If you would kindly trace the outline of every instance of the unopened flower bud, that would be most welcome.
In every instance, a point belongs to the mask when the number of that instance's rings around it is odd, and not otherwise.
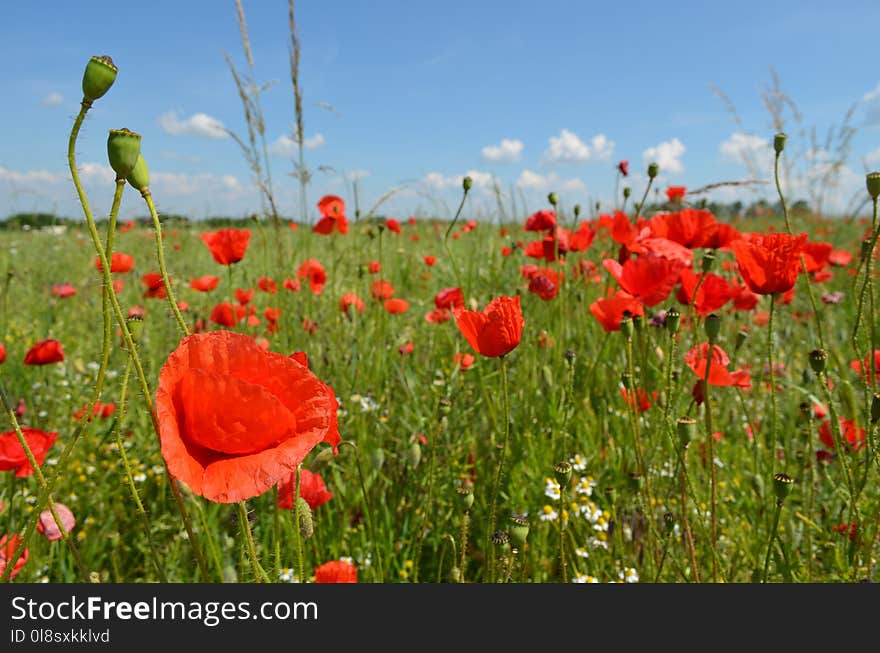
[[[569,365],[573,365],[576,360],[576,352],[572,349],[567,349],[564,354],[564,358]]]
[[[377,448],[371,452],[371,463],[374,470],[378,471],[383,467],[385,459],[385,451],[381,448]]]
[[[462,183],[463,189],[466,193],[467,192],[472,188],[473,184],[473,179],[469,176],[464,176]]]
[[[735,347],[735,351],[737,351],[741,348],[745,341],[748,335],[748,330],[742,327],[738,332],[736,338]]]
[[[720,331],[721,319],[717,314],[712,313],[705,318],[705,329],[709,342],[714,344],[717,340]]]
[[[509,530],[509,535],[511,543],[517,548],[522,548],[524,545],[528,536],[530,523],[525,516],[514,514],[510,518],[511,524]]]
[[[472,490],[469,486],[461,486],[456,488],[456,494],[460,502],[463,506],[465,510],[469,510],[472,506],[474,502],[474,496]]]
[[[675,523],[675,519],[673,514],[669,512],[665,512],[663,516],[664,530],[665,535],[671,535],[674,531]]]
[[[711,270],[715,260],[715,254],[713,250],[708,250],[704,255],[701,261],[701,268],[704,273]]]
[[[575,218],[578,218],[580,214],[581,210],[581,208],[579,204],[575,204],[573,208],[573,211]]]
[[[143,194],[149,188],[150,178],[148,167],[142,155],[139,155],[133,168],[126,177],[127,182],[134,188]]]
[[[872,401],[870,413],[871,413],[871,423],[877,423],[880,419],[880,394],[875,393],[873,396]]]
[[[880,194],[880,172],[872,172],[867,174],[866,179],[866,184],[868,192],[872,199],[877,199]]]
[[[828,356],[827,352],[822,349],[817,349],[810,352],[809,357],[810,366],[817,375],[823,373],[826,367]]]
[[[299,530],[301,535],[304,540],[312,537],[314,533],[314,525],[311,510],[309,504],[302,496],[297,498],[295,509],[299,511]]]
[[[782,132],[778,132],[774,137],[774,149],[777,154],[780,154],[784,149],[787,138],[786,134]]]
[[[628,483],[631,490],[636,491],[640,491],[643,485],[644,479],[640,473],[636,472],[630,472],[628,475]]]
[[[781,504],[790,493],[794,482],[794,478],[783,472],[781,472],[774,475],[774,489],[778,502]]]
[[[421,459],[421,448],[418,442],[412,442],[406,452],[405,456],[407,461],[413,468],[417,468]]]
[[[654,179],[658,175],[659,171],[659,165],[655,162],[651,162],[648,167],[647,172],[650,179]]]
[[[558,196],[556,192],[552,192],[548,194],[548,201],[550,205],[556,207],[558,203]]]
[[[681,314],[677,308],[673,307],[667,310],[665,321],[666,327],[672,334],[676,334],[679,330]]]
[[[108,159],[111,166],[118,178],[124,178],[129,175],[137,162],[140,154],[141,135],[124,128],[117,130],[110,130],[107,142]]]
[[[685,449],[696,435],[697,427],[697,423],[695,419],[687,417],[682,417],[677,420],[677,430],[681,444]]]
[[[623,195],[624,199],[628,199],[631,195],[631,191],[632,192],[630,187],[624,187],[623,190]]]
[[[626,314],[621,318],[620,324],[620,330],[621,332],[627,340],[632,339],[634,331],[634,327],[632,319],[630,315]]]
[[[323,448],[317,453],[309,466],[309,470],[314,473],[318,473],[335,457],[332,446]]]
[[[554,476],[561,489],[567,487],[572,475],[572,464],[566,461],[560,461],[554,465]]]
[[[111,57],[105,55],[103,56],[92,56],[86,66],[83,77],[82,86],[84,100],[91,102],[101,97],[107,92],[114,82],[117,75],[118,69],[112,61]]]
[[[633,390],[633,382],[632,375],[628,372],[623,372],[621,375],[621,382],[624,388],[629,391]]]
[[[134,343],[138,342],[143,332],[144,323],[142,317],[138,316],[134,316],[127,318],[126,323]]]

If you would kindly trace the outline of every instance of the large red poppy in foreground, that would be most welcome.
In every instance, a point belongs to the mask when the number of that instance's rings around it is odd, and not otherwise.
[[[513,297],[502,296],[492,300],[483,311],[471,311],[458,308],[454,311],[457,326],[474,350],[486,357],[497,357],[505,355],[517,347],[520,341],[524,323],[519,296]]]
[[[731,244],[743,279],[752,292],[763,295],[787,292],[794,287],[801,268],[801,256],[807,237],[806,233],[793,237],[783,233],[773,233],[765,235],[753,235],[748,239],[735,240]]]
[[[264,350],[248,336],[222,330],[186,337],[169,357],[160,374],[156,400],[162,452],[172,476],[187,484],[193,492],[213,501],[225,503],[237,502],[262,494],[287,476],[319,442],[339,443],[336,415],[337,404],[333,391],[303,365],[292,358]]]

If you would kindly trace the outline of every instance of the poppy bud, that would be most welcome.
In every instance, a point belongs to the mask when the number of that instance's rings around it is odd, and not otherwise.
[[[470,509],[474,502],[474,496],[471,488],[467,486],[460,486],[456,488],[456,495],[466,511]]]
[[[580,214],[581,210],[581,208],[579,204],[575,204],[573,208],[573,211],[575,218],[578,218]]]
[[[676,334],[679,330],[681,314],[677,308],[673,307],[666,311],[665,323],[666,327],[672,334]]]
[[[573,365],[576,359],[576,352],[572,349],[567,349],[564,354],[564,358],[569,365]]]
[[[510,550],[510,545],[511,537],[506,531],[498,530],[492,535],[491,539],[492,543],[500,549],[502,553],[507,554]]]
[[[322,469],[335,457],[333,451],[332,447],[327,447],[320,450],[314,458],[309,466],[309,470],[314,473],[318,473]]]
[[[880,395],[874,394],[872,399],[871,410],[871,419],[872,423],[880,422]]]
[[[625,314],[622,318],[620,322],[620,330],[624,337],[628,340],[632,339],[634,331],[634,327],[632,319],[630,316]]]
[[[643,478],[641,474],[637,472],[630,472],[628,475],[628,483],[631,489],[636,492],[640,491],[643,484]]]
[[[303,539],[306,540],[312,537],[314,533],[314,525],[311,510],[307,501],[301,496],[297,498],[296,504],[296,508],[299,512],[299,530]]]
[[[558,196],[556,192],[552,192],[548,194],[548,201],[552,206],[556,207],[558,203]]]
[[[826,367],[828,356],[827,352],[822,349],[817,349],[810,352],[809,357],[810,366],[817,375],[823,373]]]
[[[650,179],[654,179],[658,175],[659,171],[659,165],[655,162],[651,162],[648,167],[647,172]]]
[[[143,194],[149,188],[150,178],[148,167],[142,155],[139,155],[134,166],[126,177],[128,183],[134,188]]]
[[[667,537],[674,532],[675,521],[673,513],[667,512],[663,516],[664,528],[664,532]]]
[[[799,405],[799,415],[802,421],[808,421],[810,417],[812,410],[811,404],[806,401],[802,401]]]
[[[866,175],[866,183],[868,192],[872,199],[877,199],[880,194],[880,172],[872,172]]]
[[[509,531],[509,539],[516,548],[522,548],[526,541],[529,531],[529,521],[522,515],[513,514],[510,518],[511,524]]]
[[[710,343],[715,343],[720,332],[721,318],[716,314],[712,313],[705,318],[705,328],[708,339]]]
[[[554,476],[560,487],[564,489],[568,484],[571,478],[572,472],[572,465],[566,461],[560,461],[554,465]]]
[[[695,419],[686,417],[678,418],[677,425],[677,429],[680,441],[683,447],[686,448],[696,435],[697,423]]]
[[[140,154],[141,135],[124,128],[117,130],[110,130],[107,143],[108,158],[110,164],[118,178],[124,178],[129,175],[137,162]]]
[[[738,351],[744,343],[748,335],[748,331],[744,328],[743,328],[738,331],[736,338],[735,351]]]
[[[413,468],[417,468],[420,462],[421,458],[421,448],[418,442],[413,442],[409,447],[406,452],[405,456],[407,461]]]
[[[711,270],[715,260],[715,254],[713,250],[708,250],[704,255],[701,261],[701,268],[704,273]]]
[[[627,372],[623,372],[621,375],[621,382],[623,386],[626,390],[631,391],[633,387],[633,382],[632,375]]]
[[[784,472],[781,472],[774,475],[774,491],[776,495],[778,503],[781,504],[790,493],[794,482],[794,479]]]
[[[144,325],[142,317],[136,316],[132,316],[127,319],[126,322],[134,344],[138,342],[142,334]]]
[[[452,401],[448,397],[440,398],[439,405],[439,410],[442,415],[449,415],[452,409]]]
[[[641,331],[644,325],[644,315],[637,314],[632,316],[632,321],[634,330],[638,332]]]
[[[117,75],[118,69],[114,64],[110,56],[92,56],[86,66],[83,77],[82,86],[84,100],[91,102],[101,97],[107,92],[114,82]]]
[[[780,154],[784,149],[787,138],[787,134],[780,132],[775,135],[774,140],[774,149],[777,154]]]
[[[463,179],[462,184],[464,192],[468,192],[472,188],[473,184],[473,179],[469,176],[465,176]]]
[[[371,463],[373,467],[376,471],[380,470],[384,464],[385,458],[385,454],[383,448],[377,448],[371,452]]]
[[[624,187],[623,190],[623,195],[624,199],[628,199],[631,195],[631,188],[629,187]]]

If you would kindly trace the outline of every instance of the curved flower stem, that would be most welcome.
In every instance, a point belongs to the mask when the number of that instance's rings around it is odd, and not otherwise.
[[[0,399],[9,421],[26,456],[40,487],[48,495],[48,505],[52,516],[59,528],[62,538],[69,549],[82,579],[88,579],[88,573],[80,557],[76,546],[59,516],[40,467],[22,431],[14,410],[9,401],[3,385],[0,383]],[[15,566],[13,563],[7,563],[1,579],[4,583],[8,578]],[[9,560],[17,561],[25,542],[23,538],[17,550]]]
[[[369,534],[376,557],[376,564],[379,576],[378,582],[384,582],[384,574],[380,547],[375,532],[373,522],[373,516],[361,464],[358,447],[352,442],[347,440],[339,443],[339,448],[346,444],[354,450],[356,467],[364,504],[364,511]]]
[[[246,502],[242,501],[237,504],[238,515],[240,527],[245,538],[245,544],[250,558],[255,582],[259,583],[268,582],[268,578],[260,566],[247,512]]]
[[[301,526],[301,513],[299,500],[301,484],[301,465],[297,465],[295,473],[295,486],[293,496],[293,502],[294,508],[293,512],[294,524],[294,531],[296,543],[299,578],[300,583],[304,583],[306,578],[305,569],[303,545],[303,538]]]
[[[70,136],[68,146],[68,162],[73,182],[85,216],[88,230],[101,264],[105,287],[113,287],[108,256],[100,240],[88,201],[79,178],[75,157],[75,146],[77,137],[86,113],[92,104],[84,99],[81,109],[76,118]],[[158,438],[160,431],[158,419],[152,399],[152,395],[128,325],[115,293],[108,292],[112,309],[122,333],[126,348],[133,363],[143,396],[148,408],[155,433]],[[178,487],[167,471],[167,464],[163,459],[167,477],[183,520],[186,531],[200,570],[204,578],[208,577],[207,566]]]
[[[773,520],[773,524],[768,541],[762,576],[762,583],[766,583],[769,567],[770,558],[772,549],[772,544],[776,538],[783,502],[777,499]]]
[[[502,392],[504,404],[503,418],[504,422],[504,438],[495,476],[490,515],[490,526],[486,538],[486,550],[491,551],[491,536],[495,533],[497,522],[497,501],[500,488],[503,467],[510,437],[510,410],[507,365],[506,356],[501,356],[499,360],[502,380]],[[494,582],[494,569],[495,555],[493,550],[489,557],[489,581]]]
[[[177,303],[172,289],[165,262],[163,241],[164,239],[162,228],[149,188],[145,188],[141,193],[148,207],[153,223],[155,234],[157,259],[168,301],[171,307],[180,329],[184,336],[190,335],[189,330],[183,318]]]
[[[454,226],[459,218],[464,206],[469,190],[470,189],[464,188],[462,198],[460,204],[452,221],[448,227],[443,240],[444,248],[453,268],[454,273],[459,287],[466,298],[466,295],[459,269],[452,253],[449,247],[448,240]]]
[[[642,199],[638,206],[635,209],[633,219],[633,223],[636,222],[644,206],[651,187],[653,182],[653,177],[649,177],[649,180],[644,192]]]
[[[770,299],[770,306],[767,330],[767,338],[766,342],[768,362],[768,369],[770,390],[771,410],[771,417],[769,431],[768,443],[770,459],[770,471],[772,472],[773,466],[776,455],[776,442],[777,420],[775,389],[775,382],[773,352],[773,322],[775,302],[775,294],[771,294]]]
[[[159,558],[152,535],[151,523],[141,500],[134,481],[131,467],[125,449],[121,434],[121,425],[125,415],[128,384],[131,375],[132,363],[129,358],[124,373],[120,395],[118,416],[114,429],[115,440],[125,472],[126,481],[128,485],[138,513],[141,519],[147,538],[151,559],[156,569],[160,582],[164,583],[168,582],[164,569],[159,563]]]
[[[708,462],[710,473],[710,545],[713,553],[712,560],[712,569],[713,583],[717,583],[718,575],[718,569],[716,552],[717,548],[716,472],[715,467],[714,443],[712,415],[710,396],[710,386],[709,382],[714,342],[710,340],[709,344],[705,375],[703,381],[704,406],[708,448]]]
[[[851,338],[852,345],[857,357],[862,359],[862,353],[858,341],[858,334],[864,312],[865,297],[870,292],[871,305],[870,315],[876,315],[873,308],[873,256],[877,240],[880,235],[880,225],[878,225],[878,201],[876,197],[873,201],[873,224],[871,236],[867,250],[864,254],[865,264],[865,277],[859,295],[856,317]],[[875,340],[875,330],[873,321],[869,320],[868,325],[870,348],[868,353],[864,371],[866,380],[871,389],[876,390],[876,374],[873,359],[873,352],[876,347]]]

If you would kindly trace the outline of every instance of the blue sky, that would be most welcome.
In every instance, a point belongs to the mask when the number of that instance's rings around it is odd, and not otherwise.
[[[628,159],[633,173],[627,181],[638,194],[644,187],[644,168],[651,159],[661,162],[661,185],[684,185],[691,189],[715,182],[750,178],[746,159],[756,162],[761,180],[771,174],[773,127],[760,97],[774,67],[801,115],[799,123],[785,110],[794,171],[789,181],[792,194],[805,196],[832,156],[824,148],[825,134],[857,102],[851,125],[857,129],[836,187],[827,190],[826,208],[845,208],[863,187],[864,171],[880,167],[880,73],[874,56],[880,3],[856,0],[844,2],[517,2],[501,0],[429,2],[296,1],[308,166],[316,174],[308,193],[310,211],[323,193],[338,193],[352,203],[350,180],[357,176],[364,210],[390,189],[401,189],[380,211],[398,217],[446,213],[457,204],[460,177],[470,173],[478,183],[468,210],[473,216],[494,212],[491,178],[517,197],[518,212],[540,208],[548,191],[557,190],[565,205],[612,202],[617,161]],[[120,69],[115,85],[91,110],[76,151],[96,211],[107,211],[113,187],[105,150],[107,129],[125,127],[141,133],[159,210],[199,216],[248,214],[261,206],[249,170],[236,144],[220,127],[244,134],[245,118],[223,54],[228,53],[239,68],[245,66],[233,0],[156,0],[145,3],[68,2],[6,3],[0,51],[5,66],[5,100],[0,106],[0,217],[18,211],[45,210],[76,217],[80,214],[66,168],[67,136],[80,101],[82,70],[91,54],[111,55]],[[293,97],[290,81],[286,0],[243,0],[258,82],[274,82],[263,96],[274,186],[284,216],[298,218],[298,186],[291,177]],[[139,197],[130,192],[122,207],[126,216],[143,214]],[[708,85],[719,87],[738,109],[739,125]],[[727,188],[709,196],[721,200],[755,195]],[[818,149],[798,134],[817,128]]]

